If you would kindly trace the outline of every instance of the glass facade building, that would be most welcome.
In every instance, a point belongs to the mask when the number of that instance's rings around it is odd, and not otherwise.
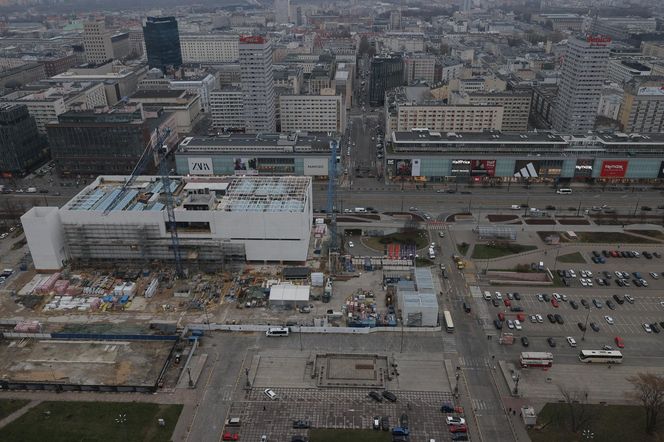
[[[163,71],[165,67],[170,66],[176,68],[182,64],[182,58],[178,26],[175,17],[148,17],[145,25],[143,29],[148,62],[150,68],[158,68]]]

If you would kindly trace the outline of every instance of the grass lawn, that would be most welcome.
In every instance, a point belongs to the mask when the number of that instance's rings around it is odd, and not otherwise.
[[[591,421],[581,429],[589,428],[594,434],[593,440],[605,442],[623,442],[627,441],[654,442],[656,438],[648,435],[644,432],[645,424],[645,413],[641,407],[625,405],[587,405]],[[538,416],[538,426],[544,426],[539,430],[533,429],[527,430],[532,442],[557,442],[564,441],[568,442],[589,440],[583,438],[581,432],[575,434],[569,430],[568,419],[569,414],[566,414],[566,404],[556,403],[547,403]]]
[[[493,245],[481,244],[476,244],[471,257],[474,259],[491,259],[506,256],[536,249],[538,247],[531,245],[509,244],[497,244]]]
[[[373,237],[363,238],[363,243],[371,248],[382,252],[385,246],[390,243],[406,245],[407,244],[415,244],[417,249],[421,249],[429,244],[427,232],[423,230],[412,230],[404,232],[398,232],[380,237]]]
[[[587,262],[583,256],[580,252],[574,252],[576,253],[572,253],[558,256],[557,261],[564,263],[585,263]]]
[[[312,429],[310,432],[310,441],[313,442],[389,442],[392,440],[390,432],[371,430],[358,430],[336,429]]]
[[[33,408],[20,418],[2,428],[2,441],[35,442],[48,440],[49,442],[92,441],[116,442],[145,441],[158,442],[170,440],[183,405],[166,405],[146,403],[83,402],[44,402]],[[120,414],[126,414],[126,423],[122,424],[115,422]],[[163,428],[158,425],[157,418],[163,418],[166,424]]]
[[[664,232],[662,232],[658,230],[626,230],[626,232],[647,236],[658,239],[663,240],[664,240]]]
[[[0,420],[8,416],[26,405],[30,402],[29,400],[15,399],[0,399]]]
[[[575,232],[579,239],[575,242],[598,243],[611,243],[628,244],[651,243],[655,243],[659,244],[659,242],[621,232]]]
[[[464,242],[464,243],[457,244],[457,249],[460,255],[465,256],[466,252],[467,253],[470,246],[469,244]]]

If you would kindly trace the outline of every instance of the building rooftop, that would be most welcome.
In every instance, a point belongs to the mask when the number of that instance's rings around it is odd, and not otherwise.
[[[207,209],[231,212],[301,212],[305,210],[311,184],[310,177],[285,176],[281,177],[237,176],[215,177],[171,177],[170,185],[174,198],[176,212],[190,210],[186,205],[199,196],[210,196],[204,200],[210,204]],[[61,210],[102,212],[135,211],[160,212],[165,209],[166,196],[163,182],[159,176],[140,176],[128,188],[121,190],[128,176],[100,176],[67,203]]]
[[[215,151],[240,152],[271,152],[306,153],[317,152],[327,155],[330,151],[330,141],[338,141],[338,137],[327,133],[302,132],[285,134],[281,133],[239,134],[225,134],[213,137],[187,137],[179,144],[178,153],[211,152]]]
[[[173,90],[167,89],[162,89],[158,90],[140,90],[131,95],[131,99],[139,99],[162,98],[178,98],[182,96],[186,91],[177,89]]]
[[[529,132],[525,134],[509,134],[496,131],[492,132],[478,133],[460,133],[450,132],[444,133],[432,131],[425,129],[415,129],[405,132],[393,132],[393,142],[398,143],[415,143],[419,144],[428,142],[433,143],[468,143],[491,144],[501,144],[505,143],[518,144],[545,143],[566,144],[566,142],[561,136],[547,132]]]

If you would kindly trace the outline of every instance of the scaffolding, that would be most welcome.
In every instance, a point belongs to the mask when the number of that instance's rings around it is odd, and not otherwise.
[[[310,177],[292,176],[275,177],[249,176],[245,176],[231,180],[225,195],[218,206],[218,210],[241,212],[263,212],[274,213],[303,212],[306,206],[311,182]]]

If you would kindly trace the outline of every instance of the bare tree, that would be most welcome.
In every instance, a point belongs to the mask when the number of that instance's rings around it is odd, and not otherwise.
[[[582,390],[576,391],[568,390],[561,385],[558,386],[559,391],[566,405],[569,420],[571,427],[571,431],[575,433],[589,424],[592,419],[592,416],[589,407],[587,406],[588,390]]]
[[[634,386],[634,391],[627,393],[628,397],[641,403],[645,409],[646,415],[646,432],[650,434],[654,433],[656,429],[658,416],[664,409],[664,376],[651,373],[639,373],[626,379]]]

